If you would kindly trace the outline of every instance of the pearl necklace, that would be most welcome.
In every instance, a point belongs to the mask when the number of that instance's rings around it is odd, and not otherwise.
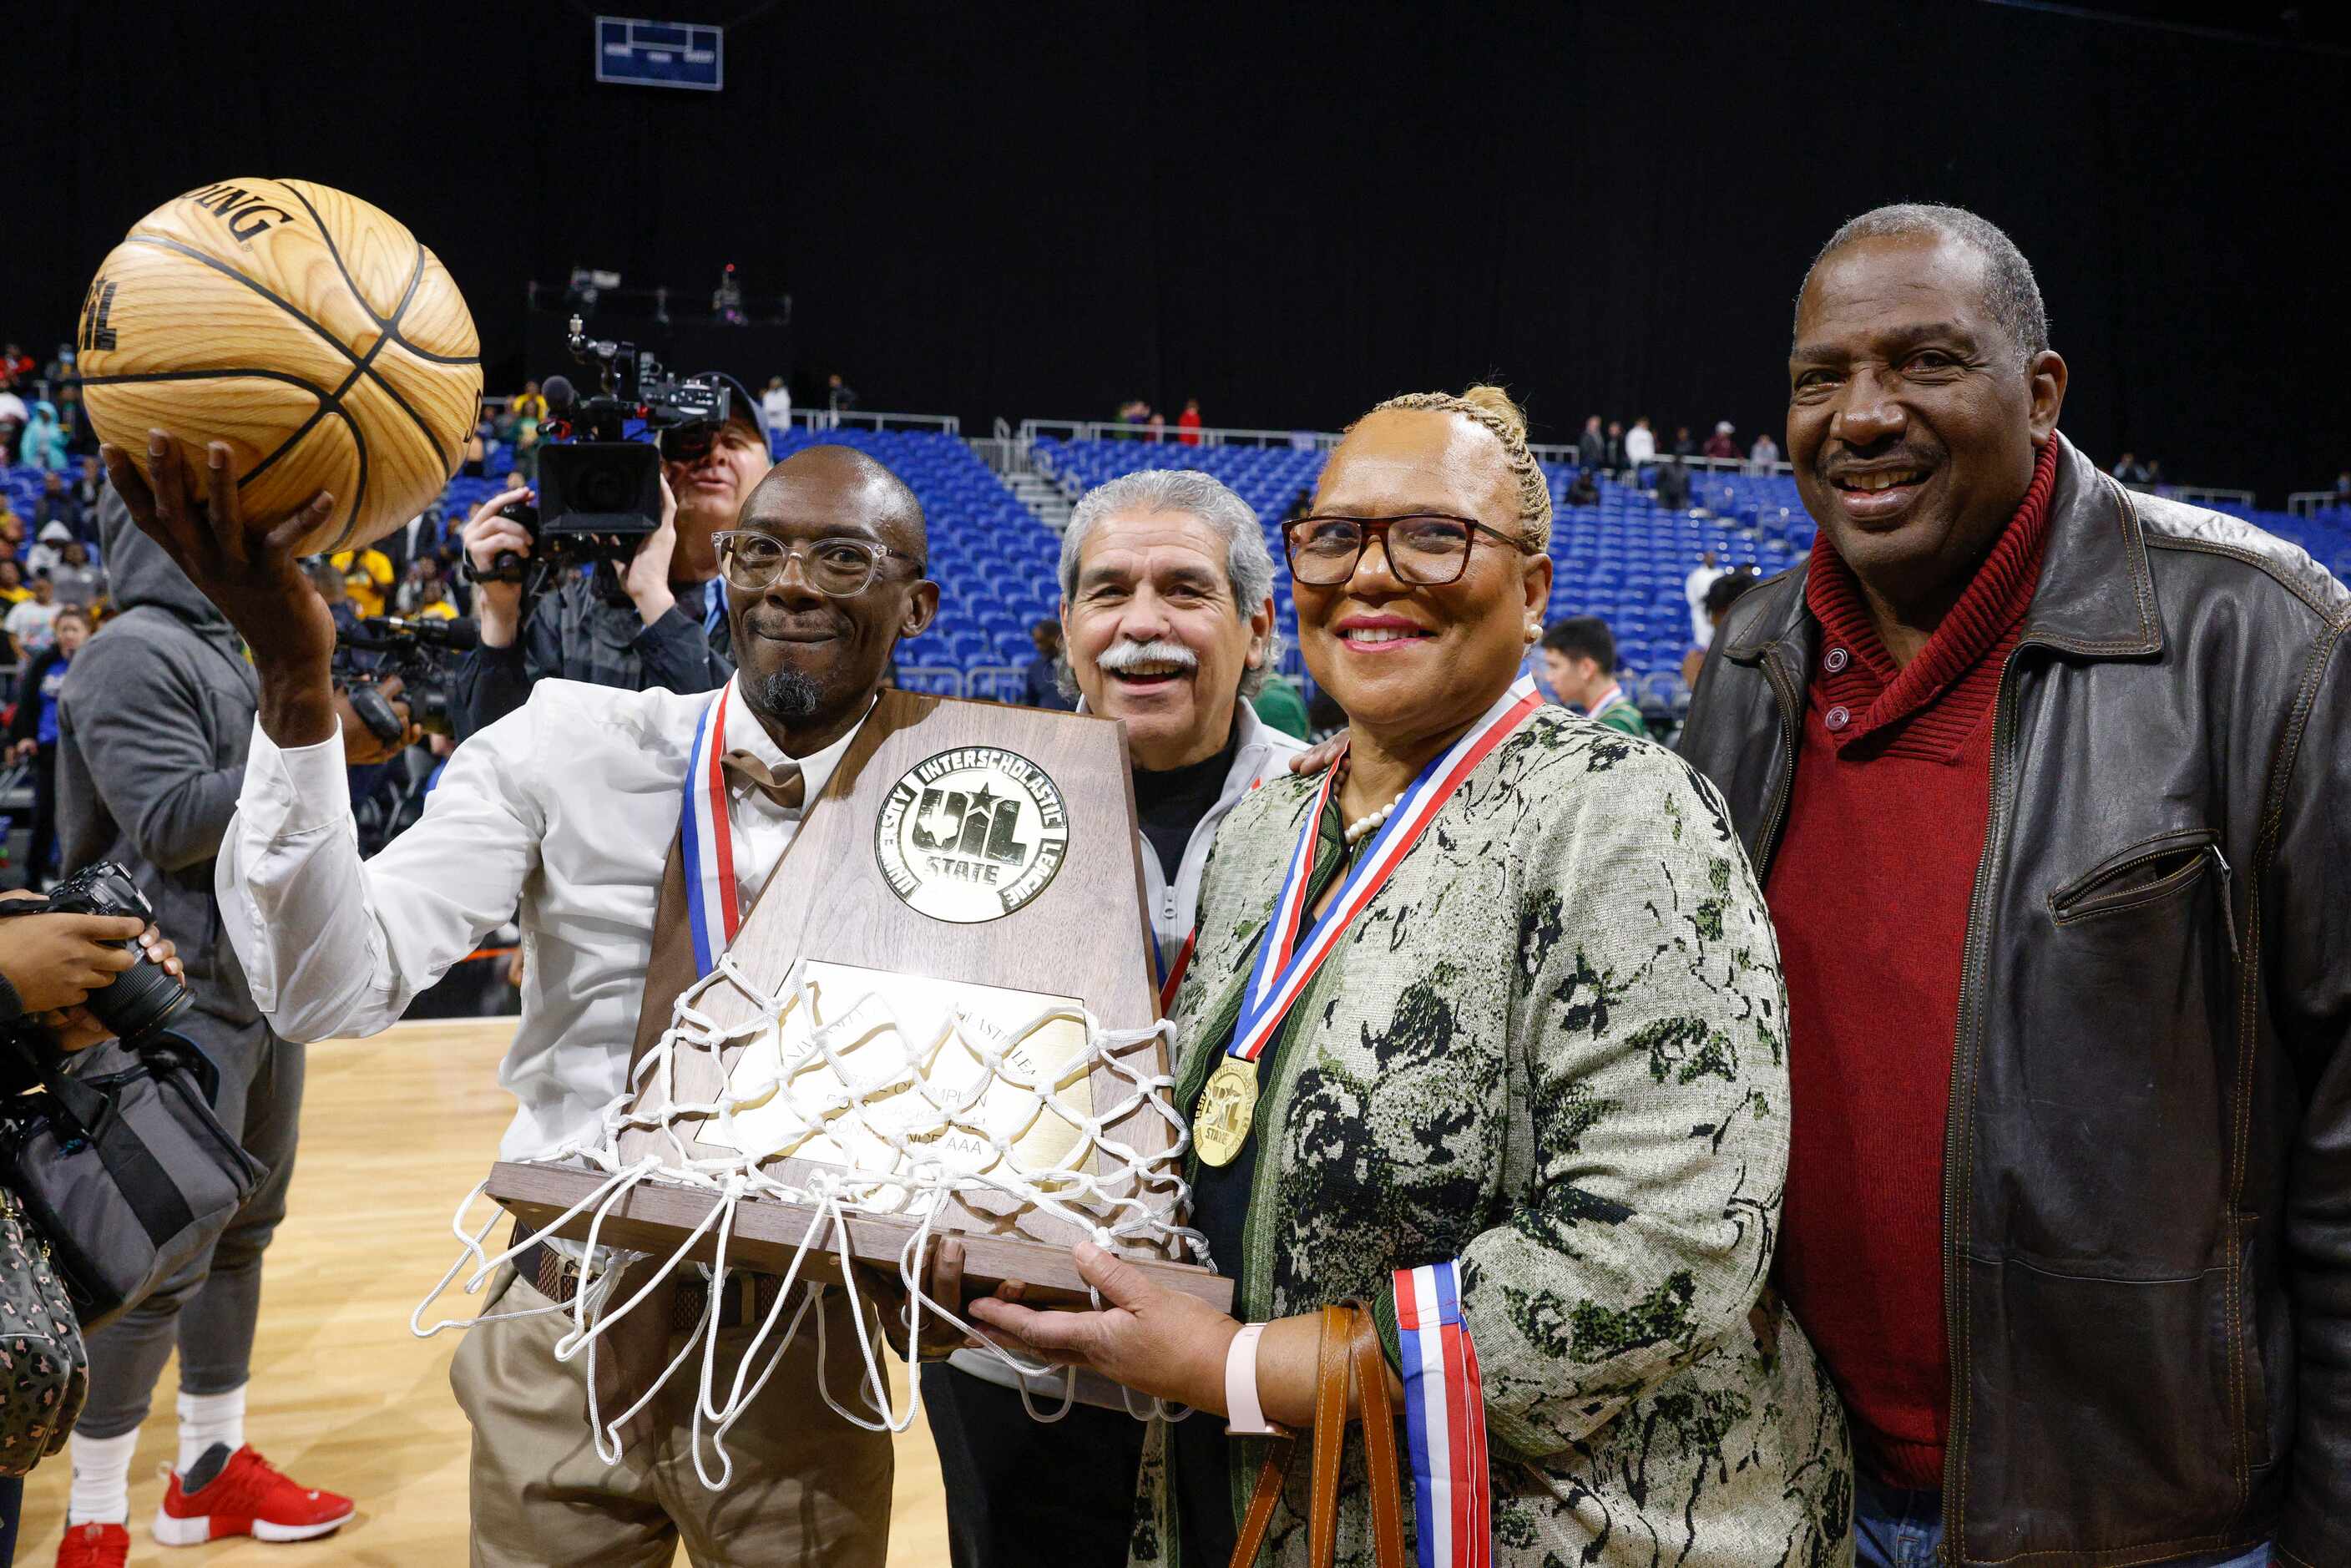
[[[1346,824],[1343,834],[1344,844],[1351,850],[1377,831],[1389,818],[1404,800],[1405,792],[1400,792],[1384,805],[1359,819]],[[1338,787],[1343,787],[1346,776],[1343,762],[1341,778],[1335,782]]]

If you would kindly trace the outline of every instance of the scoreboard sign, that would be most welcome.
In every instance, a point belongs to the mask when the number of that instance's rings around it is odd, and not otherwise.
[[[723,88],[723,27],[712,26],[598,16],[595,21],[595,76],[598,82],[716,91]]]

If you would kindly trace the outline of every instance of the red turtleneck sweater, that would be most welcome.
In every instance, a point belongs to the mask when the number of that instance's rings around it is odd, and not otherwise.
[[[2001,672],[2017,640],[2040,573],[2057,447],[2053,440],[2043,446],[2024,501],[1958,602],[1907,666],[1896,667],[1876,634],[1855,578],[1821,532],[1811,556],[1805,601],[1821,631],[1787,817],[1766,888],[1790,992],[1792,1150],[1775,1272],[1781,1288],[1845,1400],[1858,1459],[1888,1485],[1938,1489],[1949,1423],[1949,1351],[1943,1311],[1942,1207],[1945,1135],[1969,909],[1987,826],[1993,710]]]

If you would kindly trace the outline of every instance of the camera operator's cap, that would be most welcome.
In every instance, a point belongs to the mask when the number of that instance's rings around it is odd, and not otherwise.
[[[741,381],[725,371],[707,371],[701,375],[724,386],[729,395],[729,422],[744,423],[764,442],[767,436],[761,405]],[[660,433],[660,443],[665,457],[673,456],[676,450],[674,437],[705,427],[690,424]]]

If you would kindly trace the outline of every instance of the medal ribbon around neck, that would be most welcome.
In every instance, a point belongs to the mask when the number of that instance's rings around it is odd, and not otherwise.
[[[1542,703],[1530,682],[1522,680],[1474,727],[1423,769],[1351,868],[1332,905],[1302,949],[1297,946],[1322,817],[1342,772],[1335,763],[1324,774],[1259,949],[1228,1056],[1252,1064],[1345,930],[1369,904],[1464,779]]]
[[[699,721],[683,789],[681,851],[688,889],[688,911],[697,976],[708,977],[737,936],[741,922],[726,780],[720,762],[726,752],[725,723],[731,682],[719,689]]]

